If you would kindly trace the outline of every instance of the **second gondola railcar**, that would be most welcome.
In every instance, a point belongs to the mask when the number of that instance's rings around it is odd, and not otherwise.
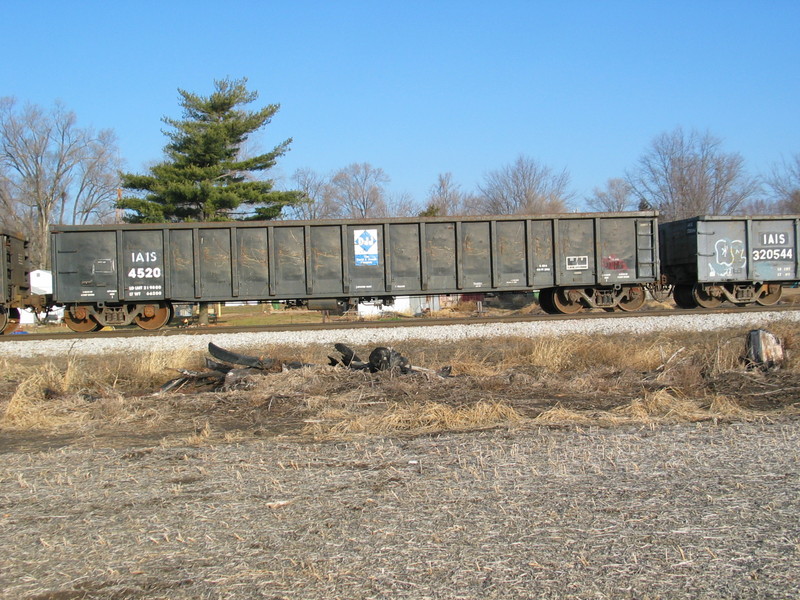
[[[547,215],[304,221],[189,223],[148,225],[52,226],[52,262],[55,275],[54,301],[66,306],[66,323],[76,331],[91,331],[102,326],[135,324],[153,330],[170,320],[172,302],[213,302],[243,300],[283,301],[318,308],[342,307],[364,299],[391,302],[394,296],[486,292],[500,293],[539,290],[543,307],[554,312],[574,312],[584,307],[636,309],[644,302],[644,285],[658,280],[658,217],[652,212]]]
[[[667,283],[674,286],[673,297],[678,306],[684,308],[702,307],[715,308],[725,301],[740,305],[755,303],[766,305],[775,304],[781,298],[783,286],[796,284],[800,278],[798,264],[798,236],[800,215],[782,216],[701,216],[660,224],[661,252],[661,267]]]

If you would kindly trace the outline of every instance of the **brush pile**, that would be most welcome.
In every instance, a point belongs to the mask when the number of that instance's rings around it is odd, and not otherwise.
[[[317,365],[297,361],[280,362],[268,357],[256,357],[230,351],[209,342],[208,349],[211,356],[205,358],[206,371],[195,371],[178,368],[180,376],[165,383],[160,389],[159,394],[178,390],[190,384],[194,386],[207,386],[219,391],[248,388],[254,379],[273,373],[305,368],[315,368]],[[362,360],[352,348],[337,342],[334,346],[336,353],[328,356],[329,366],[373,373],[390,372],[405,375],[417,373],[447,377],[451,377],[451,367],[447,366],[437,371],[413,366],[409,360],[391,347],[376,347],[371,351],[367,360]]]

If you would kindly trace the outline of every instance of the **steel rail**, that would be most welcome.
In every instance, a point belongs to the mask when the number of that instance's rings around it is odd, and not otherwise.
[[[66,331],[62,333],[38,333],[16,334],[0,336],[0,343],[28,343],[45,340],[91,339],[211,334],[215,333],[276,332],[411,327],[448,326],[542,321],[546,322],[589,319],[616,319],[675,316],[778,312],[789,312],[800,310],[800,306],[789,304],[769,307],[754,306],[707,309],[670,309],[644,310],[636,312],[618,312],[588,311],[567,315],[538,314],[441,318],[434,317],[416,318],[406,318],[389,321],[379,320],[357,321],[331,321],[323,323],[312,323],[246,326],[167,327],[157,330],[149,331],[133,326],[129,328],[85,333]]]

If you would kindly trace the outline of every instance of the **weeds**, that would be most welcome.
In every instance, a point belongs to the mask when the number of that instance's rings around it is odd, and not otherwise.
[[[456,345],[422,341],[405,341],[400,349],[417,365],[433,369],[449,364],[455,377],[401,376],[389,373],[375,375],[324,366],[265,375],[247,391],[220,393],[189,390],[163,395],[154,394],[162,384],[174,376],[174,368],[199,369],[203,363],[201,355],[190,352],[113,355],[98,359],[69,356],[58,361],[13,363],[5,359],[0,385],[0,429],[92,431],[114,428],[143,432],[170,432],[195,445],[239,437],[245,431],[291,432],[324,437],[471,430],[497,426],[646,424],[717,419],[751,420],[769,414],[797,414],[800,367],[792,351],[798,337],[798,324],[778,323],[769,328],[784,340],[787,359],[781,372],[764,374],[747,370],[741,361],[747,331],[725,331],[714,334],[666,333],[638,336],[575,336],[558,338],[469,340]],[[298,361],[325,366],[329,348],[319,346],[283,347],[254,348],[250,353],[275,358],[278,362]]]

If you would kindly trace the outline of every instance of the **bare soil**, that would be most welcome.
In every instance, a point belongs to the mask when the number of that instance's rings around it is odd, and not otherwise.
[[[554,342],[552,346],[507,340],[459,349],[421,343],[400,349],[416,363],[432,368],[453,363],[455,377],[354,372],[325,366],[253,376],[236,389],[185,388],[166,394],[156,393],[169,374],[122,383],[118,365],[111,370],[115,380],[91,379],[88,364],[14,365],[26,374],[38,368],[51,374],[36,381],[7,367],[0,388],[0,508],[0,598],[36,600],[110,599],[611,598],[797,598],[800,592],[800,370],[793,356],[779,371],[752,370],[739,363],[743,332],[722,332],[716,336],[645,339],[635,348],[616,339]],[[325,349],[286,349],[284,357],[324,364]],[[779,331],[790,351],[799,331],[793,324]],[[191,357],[178,367],[200,368],[199,357]]]

